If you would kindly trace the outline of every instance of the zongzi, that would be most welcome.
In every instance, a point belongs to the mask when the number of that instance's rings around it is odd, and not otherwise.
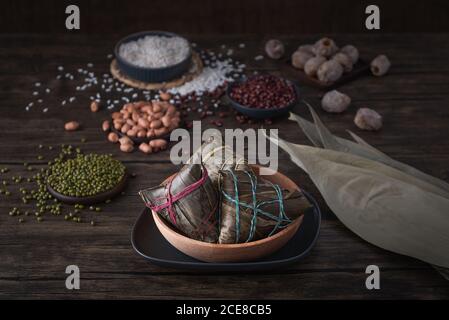
[[[218,195],[208,175],[207,169],[202,164],[186,164],[175,176],[159,186],[140,191],[139,193],[146,205],[151,209],[159,214],[167,221],[179,231],[190,238],[206,242],[215,243],[218,239],[217,212],[219,201]]]
[[[221,178],[221,182],[220,189],[222,201],[219,214],[220,226],[219,243],[234,243],[249,242],[268,237],[288,226],[291,222],[303,214],[311,205],[300,190],[290,191],[257,176],[252,171],[240,170],[220,170]]]

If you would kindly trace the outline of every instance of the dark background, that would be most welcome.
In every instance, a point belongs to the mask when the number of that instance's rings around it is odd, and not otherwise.
[[[157,29],[189,34],[218,34],[233,33],[258,34],[346,33],[357,33],[372,32],[365,29],[365,7],[370,4],[377,4],[381,10],[381,32],[449,32],[449,0],[428,0],[424,1],[390,0],[369,1],[353,0],[197,0],[76,0],[71,1],[51,0],[30,1],[20,0],[1,0],[0,5],[0,33],[65,33],[65,7],[70,4],[78,4],[81,11],[81,30],[71,32],[88,33],[128,33],[143,30]]]

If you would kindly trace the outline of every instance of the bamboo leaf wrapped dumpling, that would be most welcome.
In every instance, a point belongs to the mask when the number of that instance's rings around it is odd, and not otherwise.
[[[240,155],[234,152],[229,146],[222,143],[222,140],[212,136],[195,152],[189,160],[188,163],[202,163],[207,169],[210,178],[218,192],[220,181],[220,170],[243,170],[252,171],[243,155]]]
[[[218,195],[208,175],[207,169],[203,166],[199,164],[186,164],[175,176],[161,185],[156,187],[146,189],[139,192],[140,196],[148,207],[159,214],[180,232],[189,237],[196,240],[212,243],[216,243],[218,239],[218,225],[217,216],[219,201]]]
[[[298,190],[292,191],[286,190],[275,184],[256,176],[252,171],[240,170],[220,170],[221,178],[221,182],[220,189],[222,201],[219,214],[220,226],[219,243],[238,243],[254,241],[265,238],[274,234],[286,227],[294,220],[303,214],[311,205],[302,192]]]

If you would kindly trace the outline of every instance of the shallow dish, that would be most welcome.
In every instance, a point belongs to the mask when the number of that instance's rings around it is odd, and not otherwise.
[[[299,82],[309,86],[315,87],[324,90],[329,90],[340,86],[366,74],[370,73],[370,64],[360,58],[359,61],[353,66],[353,70],[348,73],[344,73],[341,78],[334,82],[333,83],[325,84],[319,81],[316,77],[312,77],[308,76],[305,72],[301,70],[295,69],[295,73],[298,78]],[[291,59],[286,62],[291,66]]]
[[[87,205],[99,203],[109,200],[113,198],[122,192],[125,187],[127,183],[128,178],[128,174],[125,173],[125,175],[121,181],[113,188],[104,192],[100,193],[96,195],[84,197],[75,197],[64,195],[54,190],[51,186],[47,184],[47,189],[50,194],[57,199],[64,203],[69,204],[80,204]]]
[[[303,215],[296,219],[289,225],[282,230],[272,236],[262,239],[246,243],[230,244],[225,244],[209,243],[195,240],[183,235],[176,230],[167,222],[155,212],[151,212],[157,227],[166,240],[179,250],[189,256],[201,261],[210,262],[229,262],[252,261],[271,254],[278,250],[288,242],[295,234],[303,220]],[[291,191],[300,189],[293,181],[280,173],[264,168],[270,175],[262,176],[267,180],[282,187]],[[254,172],[259,176],[260,166],[252,165]]]
[[[288,80],[284,80],[293,86],[295,91],[296,97],[295,101],[288,105],[284,107],[280,108],[260,109],[248,107],[241,104],[237,102],[232,98],[230,94],[233,86],[240,83],[245,80],[241,80],[229,84],[226,91],[226,96],[229,101],[231,106],[236,110],[242,114],[247,116],[251,118],[260,119],[275,118],[284,116],[288,114],[294,106],[298,104],[300,97],[299,88],[295,84]]]
[[[216,263],[203,262],[188,256],[178,250],[169,243],[162,235],[157,228],[150,209],[145,208],[135,223],[131,236],[131,242],[134,249],[137,253],[152,263],[165,267],[198,271],[217,272],[242,272],[267,270],[284,267],[299,261],[309,253],[315,244],[319,234],[321,218],[321,214],[318,206],[313,198],[307,193],[303,191],[314,207],[305,212],[302,224],[288,243],[276,252],[270,255],[252,262]]]
[[[148,35],[153,35],[171,37],[175,36],[180,37],[179,35],[173,33],[161,31],[146,31],[142,32],[136,33],[127,36],[119,41],[114,48],[114,52],[118,67],[122,73],[131,78],[140,81],[148,83],[160,83],[179,78],[189,70],[192,62],[191,48],[187,57],[182,61],[174,65],[160,68],[148,68],[137,66],[123,59],[119,53],[119,49],[122,44],[142,38]]]

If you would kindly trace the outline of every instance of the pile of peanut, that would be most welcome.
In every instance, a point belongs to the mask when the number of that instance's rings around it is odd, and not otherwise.
[[[135,143],[132,138],[139,138],[151,141],[140,143],[139,150],[147,154],[153,153],[167,148],[167,141],[161,137],[165,136],[180,125],[180,113],[175,106],[166,101],[142,101],[138,102],[125,104],[121,110],[112,114],[112,122],[105,120],[102,126],[103,131],[108,132],[108,140],[113,143],[120,142],[120,150],[124,152],[130,152],[134,151]],[[111,126],[117,131],[121,133],[121,137],[114,131],[110,132]]]

